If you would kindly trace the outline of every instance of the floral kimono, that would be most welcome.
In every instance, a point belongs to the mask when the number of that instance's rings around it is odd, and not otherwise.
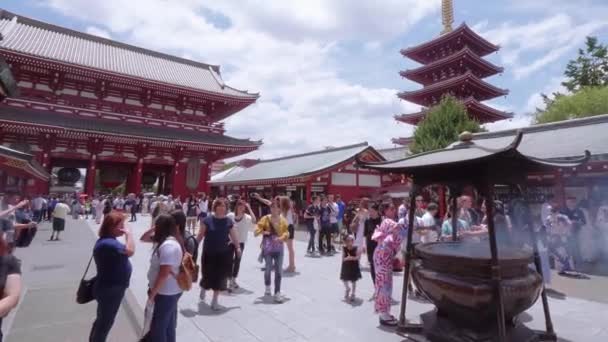
[[[376,275],[375,286],[375,311],[378,313],[389,313],[391,304],[393,279],[393,261],[397,252],[400,250],[401,243],[405,236],[407,230],[391,219],[384,219],[380,225],[376,229],[372,237],[378,244],[375,250],[373,258]]]

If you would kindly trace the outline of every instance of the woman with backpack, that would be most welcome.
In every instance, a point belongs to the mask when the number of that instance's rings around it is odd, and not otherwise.
[[[281,207],[280,198],[276,197],[270,204],[270,209],[271,213],[261,218],[254,233],[254,236],[263,235],[262,246],[262,253],[265,263],[264,281],[266,286],[265,295],[270,297],[271,293],[271,272],[275,271],[274,288],[274,300],[278,303],[283,303],[284,299],[281,293],[282,268],[284,253],[284,246],[285,242],[289,237],[288,223],[286,219],[281,216]]]
[[[211,303],[211,309],[217,311],[221,309],[218,302],[220,292],[227,290],[227,282],[232,270],[233,252],[240,258],[242,252],[237,232],[231,219],[227,217],[228,206],[226,200],[221,197],[213,201],[212,208],[213,214],[204,218],[201,224],[197,237],[199,243],[204,239],[201,261],[202,273],[202,278],[200,283],[201,289],[199,297],[201,301],[205,300],[206,290],[213,290],[213,297]],[[234,246],[235,252],[233,250],[230,245]]]
[[[183,259],[183,247],[180,234],[175,220],[171,215],[161,214],[155,220],[154,228],[146,232],[142,237],[141,241],[152,241],[154,245],[148,272],[149,289],[148,294],[148,301],[154,303],[154,307],[150,329],[146,337],[146,341],[157,341],[176,342],[177,304],[182,294],[182,290],[177,279]]]

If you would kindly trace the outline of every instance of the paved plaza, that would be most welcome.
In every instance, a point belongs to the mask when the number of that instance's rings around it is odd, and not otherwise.
[[[178,341],[236,341],[240,342],[257,341],[350,341],[409,341],[405,337],[397,335],[390,329],[380,327],[371,302],[372,286],[366,266],[362,279],[358,284],[358,301],[352,304],[342,301],[343,287],[339,278],[340,256],[317,258],[304,257],[305,241],[296,241],[298,273],[292,275],[286,274],[283,280],[283,291],[288,299],[284,304],[276,304],[264,296],[263,274],[257,261],[259,241],[251,236],[245,248],[239,283],[242,287],[237,293],[220,296],[220,302],[226,309],[220,312],[213,312],[207,303],[199,303],[197,287],[183,295],[179,302]],[[95,239],[94,232],[97,227],[91,222],[69,220],[63,240],[56,243],[47,242],[49,225],[43,225],[31,247],[18,250],[17,254],[23,261],[25,291],[19,307],[5,320],[4,327],[8,342],[78,342],[86,340],[94,316],[95,304],[79,305],[75,303],[75,290]],[[569,296],[564,299],[549,299],[555,327],[562,341],[578,341],[602,342],[608,340],[608,328],[602,322],[608,315],[608,304]],[[145,304],[147,283],[146,276],[152,246],[138,241],[136,255],[132,258],[133,272],[131,287],[111,334],[109,341],[135,341],[143,316],[142,308]],[[538,304],[519,318],[531,327],[540,330],[543,326],[542,307]],[[412,318],[432,308],[430,304],[408,301],[408,317]],[[128,224],[137,238],[149,225],[149,217],[140,217],[139,222]],[[397,274],[395,278],[394,298],[399,299],[403,275]],[[587,280],[579,280],[577,289],[583,288],[605,279],[600,277]],[[397,305],[393,307],[393,314],[399,313]],[[418,338],[411,341],[425,341]]]

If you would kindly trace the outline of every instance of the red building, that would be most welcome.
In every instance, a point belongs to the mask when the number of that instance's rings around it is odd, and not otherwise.
[[[229,87],[221,78],[219,66],[201,63],[125,44],[42,22],[0,10],[0,57],[6,60],[17,83],[20,96],[6,98],[0,105],[0,144],[31,155],[47,172],[58,173],[58,167],[71,170],[62,174],[75,175],[74,170],[86,169],[84,187],[87,194],[107,190],[125,183],[126,191],[137,193],[154,185],[158,192],[177,195],[206,191],[211,166],[215,161],[249,152],[259,148],[260,142],[226,136],[222,120],[253,104],[259,95]],[[49,193],[49,183],[39,178],[27,183],[26,193]]]
[[[401,76],[422,85],[421,89],[410,91],[405,91],[398,94],[399,98],[424,106],[419,112],[414,113],[395,115],[396,120],[407,124],[416,125],[425,118],[428,108],[438,103],[444,95],[450,94],[461,100],[465,106],[470,117],[481,123],[487,123],[510,118],[512,115],[493,108],[483,103],[483,101],[507,95],[508,91],[494,86],[483,79],[501,73],[503,68],[495,65],[483,58],[489,54],[497,51],[500,47],[491,43],[476,33],[464,23],[452,30],[453,16],[452,1],[443,0],[443,18],[444,29],[440,36],[432,40],[419,45],[401,50],[402,55],[423,65],[417,68],[400,72]],[[406,145],[411,142],[411,138],[397,138],[392,141],[397,144]]]
[[[253,191],[269,196],[283,193],[289,195],[297,204],[310,203],[312,195],[341,194],[345,202],[364,196],[370,196],[380,191],[382,187],[393,184],[397,181],[387,174],[383,176],[376,171],[364,170],[355,167],[355,160],[378,161],[386,160],[382,154],[366,143],[327,149],[301,154],[266,160],[244,160],[232,167],[212,177],[211,184],[215,195],[222,195],[237,194],[243,196],[249,196]]]

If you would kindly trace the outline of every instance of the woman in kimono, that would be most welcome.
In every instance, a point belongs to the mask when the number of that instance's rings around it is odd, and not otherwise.
[[[379,315],[379,321],[381,325],[390,326],[396,326],[397,322],[396,318],[390,314],[393,279],[393,263],[395,256],[400,249],[401,243],[405,236],[406,230],[403,225],[399,224],[390,218],[385,218],[382,222],[376,229],[372,237],[378,244],[374,252],[374,267],[376,275],[375,280],[375,310]],[[386,205],[385,210],[385,217],[394,217],[396,209],[392,203]]]
[[[572,243],[569,243],[569,239],[573,238],[572,233],[572,225],[567,216],[558,213],[556,208],[552,208],[550,217],[548,222],[549,224],[548,237],[549,243],[549,253],[554,258],[556,267],[559,275],[564,275],[569,271],[574,271],[574,263],[571,248]]]

